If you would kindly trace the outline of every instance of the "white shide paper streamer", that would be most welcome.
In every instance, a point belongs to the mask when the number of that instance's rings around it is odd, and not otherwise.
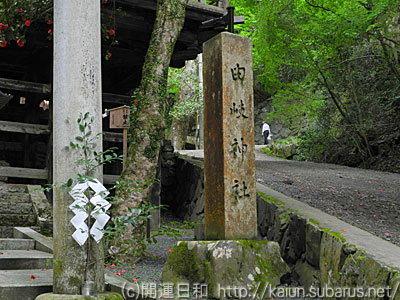
[[[85,208],[89,201],[94,205],[91,215],[96,221],[90,229],[90,234],[98,244],[103,236],[102,230],[110,218],[110,217],[106,212],[112,205],[104,198],[110,193],[96,178],[91,181],[87,180],[86,182],[76,184],[69,193],[74,200],[74,202],[68,207],[73,211],[75,215],[70,221],[76,229],[72,236],[80,246],[84,245],[89,236],[89,229],[85,221],[89,217],[85,209]],[[94,193],[93,198],[88,199],[84,193],[90,187]]]

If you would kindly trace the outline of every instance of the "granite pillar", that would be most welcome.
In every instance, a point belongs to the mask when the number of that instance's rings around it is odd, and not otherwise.
[[[75,164],[76,160],[81,157],[76,150],[67,147],[71,141],[77,142],[75,137],[81,135],[77,122],[79,115],[88,112],[95,118],[92,126],[93,136],[102,131],[101,102],[101,36],[100,13],[100,1],[96,0],[54,0],[54,39],[53,114],[53,181],[57,186],[54,191],[53,197],[54,213],[54,267],[53,290],[54,294],[80,294],[84,280],[86,256],[88,242],[81,247],[71,236],[75,230],[70,221],[74,215],[68,207],[73,201],[66,189],[60,186],[71,177],[76,185],[76,175],[83,172],[82,167]],[[91,241],[89,273],[87,279],[95,282],[96,291],[101,293],[104,289],[104,256],[102,243],[97,244],[92,238]],[[94,151],[102,152],[102,142],[99,138],[96,143]],[[102,173],[99,169],[95,175],[102,182]]]
[[[251,39],[224,32],[209,40],[203,45],[204,77],[204,99],[205,103],[204,120],[204,162],[205,182],[204,203],[205,217],[205,239],[209,240],[224,239],[255,239],[257,235],[257,215],[255,179],[254,128],[252,52]]]

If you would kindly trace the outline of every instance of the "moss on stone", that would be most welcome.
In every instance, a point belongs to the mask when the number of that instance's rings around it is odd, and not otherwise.
[[[309,217],[308,222],[314,225],[318,225],[321,224],[317,221],[311,218],[310,219]]]
[[[342,242],[345,243],[346,241],[346,240],[343,236],[343,235],[338,232],[332,231],[327,232],[328,234],[337,238]]]
[[[256,192],[265,200],[263,201],[270,202],[271,202],[279,206],[284,207],[284,202],[269,196],[264,193],[260,192]]]
[[[282,214],[279,214],[280,223],[283,224],[284,224],[290,221],[291,218],[289,214],[285,213],[280,213]]]
[[[282,275],[290,271],[289,267],[280,260],[282,260],[280,256],[278,257],[274,256],[266,257],[263,254],[265,250],[264,247],[267,244],[272,243],[278,247],[279,246],[275,242],[269,241],[242,240],[241,240],[238,240],[239,244],[243,247],[243,252],[249,251],[256,254],[255,255],[260,272],[259,274],[254,274],[254,282],[263,286],[269,285],[276,286],[280,284],[279,280]],[[279,249],[276,253],[280,253]]]
[[[330,232],[331,229],[329,228],[319,227],[320,230],[324,232],[328,232],[326,233]]]
[[[189,250],[187,242],[182,241],[173,248],[167,260],[166,265],[170,270],[174,270],[175,276],[186,278],[191,282],[200,282],[200,267],[197,262],[195,250]],[[179,278],[169,278],[172,282],[176,283]]]

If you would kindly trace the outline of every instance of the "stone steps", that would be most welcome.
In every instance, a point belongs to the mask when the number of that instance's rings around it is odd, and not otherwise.
[[[0,300],[10,300],[14,299],[25,300],[31,300],[35,299],[37,295],[52,291],[53,278],[52,261],[53,254],[38,250],[38,248],[45,249],[42,244],[29,236],[24,235],[24,231],[36,233],[32,229],[26,228],[14,228],[14,238],[0,238]]]
[[[1,270],[7,270],[28,269],[32,269],[51,268],[52,266],[51,261],[53,256],[52,254],[36,250],[0,250],[0,266]]]
[[[53,277],[53,269],[21,269],[19,270],[0,270],[0,300],[11,300],[15,299],[22,300],[31,300],[35,299],[37,295],[44,293],[50,292],[52,291]]]
[[[7,250],[25,250],[34,249],[35,247],[35,241],[32,239],[26,239],[6,238],[0,238],[0,249]]]
[[[27,227],[13,227],[13,238],[0,239],[0,300],[33,300],[39,295],[45,293],[52,292],[53,280],[52,260],[53,244],[52,240]],[[105,269],[105,275],[106,289],[109,291],[114,291],[125,295],[125,300],[142,299],[151,299],[140,294],[140,289],[134,284],[118,276]],[[20,250],[13,250],[7,248],[20,248]],[[49,259],[51,263],[46,267],[46,263]],[[31,250],[32,242],[34,246]]]
[[[31,196],[26,185],[18,184],[0,184],[0,226],[8,228],[7,227],[11,228],[15,226],[34,226],[37,222],[37,218],[35,213],[33,204],[31,200]],[[6,233],[5,235],[2,230],[0,233],[0,237],[8,237]]]

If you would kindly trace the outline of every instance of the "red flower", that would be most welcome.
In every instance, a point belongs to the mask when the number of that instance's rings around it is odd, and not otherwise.
[[[104,0],[104,4],[107,4],[108,0]]]
[[[115,35],[115,30],[114,29],[110,29],[109,31],[109,35]]]
[[[134,102],[134,103],[136,106],[138,102],[137,101],[136,99]]]
[[[23,11],[23,10],[19,8],[18,11],[18,12],[22,13]]]
[[[7,41],[3,40],[0,45],[0,47],[5,47],[7,43]]]
[[[6,29],[10,26],[8,24],[5,24],[4,28]]]
[[[3,25],[0,21],[0,31],[2,29]]]
[[[48,20],[47,23],[47,24],[51,25],[52,24],[52,20]]]
[[[25,24],[26,26],[30,26],[31,24],[32,23],[28,20],[25,20]]]
[[[23,47],[24,46],[24,42],[19,39],[18,38],[17,43],[19,47]]]
[[[48,32],[48,34],[51,34],[52,33],[52,29],[49,29]]]
[[[168,252],[169,253],[173,250],[171,249],[169,249]]]
[[[132,281],[137,282],[137,279],[135,278],[132,279],[134,280]]]

